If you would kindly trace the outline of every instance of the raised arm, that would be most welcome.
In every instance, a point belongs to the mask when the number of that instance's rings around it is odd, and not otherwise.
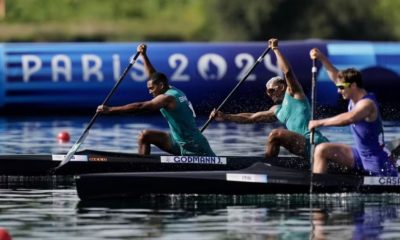
[[[319,60],[322,63],[326,70],[330,79],[335,83],[337,82],[337,76],[339,71],[337,69],[330,61],[319,49],[315,48],[312,48],[310,52],[310,58]]]
[[[139,52],[143,59],[147,75],[150,76],[155,72],[156,72],[156,70],[151,63],[147,55],[147,46],[145,44],[141,44],[137,47],[137,51]]]
[[[215,117],[213,118],[217,121],[229,121],[239,123],[258,123],[262,122],[265,123],[269,123],[277,121],[274,111],[276,107],[275,105],[268,110],[266,111],[262,111],[254,113],[249,113],[227,114],[220,111],[217,112],[215,109],[211,112],[210,117]]]
[[[280,68],[284,75],[287,85],[287,90],[289,94],[296,98],[297,98],[301,99],[306,97],[305,96],[303,89],[301,85],[298,81],[291,67],[291,66],[287,60],[283,55],[279,49],[278,46],[278,40],[273,38],[268,41],[270,49],[271,48],[272,49],[276,56],[279,68]]]

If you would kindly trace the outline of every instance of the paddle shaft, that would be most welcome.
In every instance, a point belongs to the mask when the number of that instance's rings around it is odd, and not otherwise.
[[[312,58],[312,72],[311,91],[311,120],[315,120],[316,97],[316,75],[317,71],[316,64],[316,60]],[[315,140],[314,142],[315,129],[312,129],[310,135],[310,162],[311,170],[310,191],[310,195],[313,191],[313,168],[314,160]]]
[[[315,118],[316,99],[316,77],[317,69],[315,65],[315,59],[313,59],[312,62],[312,77],[311,96],[311,120],[314,120]],[[311,130],[310,138],[310,142],[313,146],[315,144],[314,139],[314,129]]]
[[[216,111],[219,111],[224,105],[227,101],[233,94],[242,84],[248,77],[257,65],[262,61],[265,56],[270,50],[269,46],[268,48],[264,50],[264,51],[261,55],[253,65],[247,72],[246,74],[233,89],[228,95],[216,109]],[[210,123],[214,118],[215,117],[210,117],[200,130],[202,132],[207,128]]]
[[[133,58],[130,62],[128,66],[127,66],[117,82],[116,83],[103,102],[102,105],[106,105],[107,104],[109,100],[115,92],[118,87],[127,74],[130,69],[136,61],[140,53],[141,52],[137,52]],[[100,114],[100,112],[96,112],[95,114],[87,126],[84,132],[88,131],[94,123],[96,119]],[[84,135],[83,133],[82,136]]]
[[[100,115],[100,112],[96,112],[94,116],[92,118],[82,134],[79,138],[77,142],[72,146],[70,150],[67,154],[65,158],[56,169],[60,168],[62,166],[71,160],[72,157],[78,149],[85,139],[90,129],[99,115]],[[103,102],[102,105],[106,105],[124,78],[127,74],[130,69],[136,61],[138,57],[140,54],[140,52],[137,52],[134,56],[134,57],[130,59],[130,63],[129,64],[125,69],[121,76],[107,96]]]

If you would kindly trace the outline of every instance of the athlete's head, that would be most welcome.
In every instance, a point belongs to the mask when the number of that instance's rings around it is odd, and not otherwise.
[[[338,89],[338,93],[342,94],[343,99],[350,99],[353,94],[354,90],[358,89],[363,88],[363,84],[362,79],[361,72],[353,68],[349,68],[338,72],[337,78],[336,85]]]
[[[273,77],[267,81],[266,86],[266,94],[272,99],[275,104],[280,104],[283,100],[287,85],[285,80],[278,76],[274,77]]]
[[[156,73],[151,74],[150,78],[147,81],[147,87],[148,89],[150,94],[154,97],[159,96],[157,95],[162,94],[165,92],[169,89],[169,85],[167,77],[166,78],[165,74],[158,72],[154,72]]]

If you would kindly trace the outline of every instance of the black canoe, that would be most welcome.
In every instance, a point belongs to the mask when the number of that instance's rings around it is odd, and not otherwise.
[[[263,157],[242,157],[238,156],[226,157],[181,157],[154,155],[146,156],[136,154],[111,152],[91,150],[84,150],[76,153],[70,162],[55,172],[51,171],[61,162],[65,155],[52,154],[46,155],[35,154],[31,155],[27,154],[15,155],[0,155],[0,175],[15,176],[31,176],[54,175],[75,175],[87,173],[112,172],[137,172],[160,171],[193,171],[226,170],[239,170],[250,166],[254,163],[260,161],[264,161]],[[268,160],[271,164],[281,166],[297,168],[310,168],[306,160],[294,157],[277,157]]]
[[[310,175],[309,171],[304,170],[279,167],[263,163],[255,163],[250,167],[242,170],[228,171],[151,172],[121,173],[108,173],[88,174],[79,176],[75,178],[78,195],[80,199],[85,200],[104,198],[108,198],[131,197],[148,194],[215,194],[238,195],[246,194],[309,193],[310,189]],[[396,177],[366,177],[360,175],[342,174],[319,174],[313,176],[313,191],[317,193],[356,192],[376,193],[391,192],[400,192],[400,178]]]

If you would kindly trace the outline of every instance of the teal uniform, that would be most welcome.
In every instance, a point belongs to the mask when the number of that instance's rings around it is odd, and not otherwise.
[[[306,98],[301,100],[293,98],[290,94],[286,93],[285,94],[282,104],[277,107],[275,111],[275,114],[279,121],[286,126],[287,129],[293,132],[303,135],[307,140],[307,155],[309,155],[310,147],[310,132],[308,129],[308,125],[311,118],[311,108],[309,103]],[[314,135],[314,141],[316,145],[323,142],[328,142],[328,139],[321,134],[318,130],[315,130]]]
[[[165,108],[161,108],[160,111],[167,121],[169,125],[171,132],[171,140],[173,144],[173,153],[179,155],[211,156],[215,156],[214,152],[212,151],[206,138],[202,134],[197,127],[195,121],[195,114],[192,106],[183,92],[175,88],[172,87],[163,94],[167,95],[172,96],[176,99],[176,108],[172,110],[169,110]]]

